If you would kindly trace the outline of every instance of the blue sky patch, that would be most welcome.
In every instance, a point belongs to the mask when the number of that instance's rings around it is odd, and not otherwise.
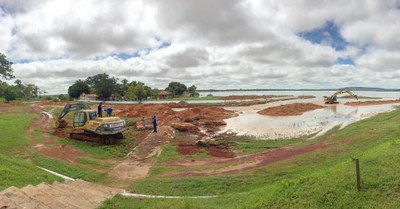
[[[134,57],[140,57],[140,53],[138,52],[131,53],[127,53],[121,52],[123,53],[115,53],[111,54],[111,56],[116,57],[117,57],[122,60],[126,60]]]
[[[159,49],[166,48],[172,45],[171,44],[170,42],[162,42],[159,47]]]
[[[297,35],[304,39],[309,41],[314,44],[328,45],[335,49],[336,51],[340,51],[344,50],[349,43],[344,39],[340,33],[340,30],[337,25],[330,21],[327,21],[322,27],[318,28],[316,28],[310,31],[301,32]]]
[[[150,48],[147,48],[141,49],[135,52],[130,53],[122,52],[118,52],[112,53],[108,55],[102,56],[97,56],[96,55],[95,60],[101,60],[106,58],[110,56],[119,58],[120,59],[125,61],[125,60],[136,57],[139,57],[144,54],[148,54],[152,51],[158,50],[164,48],[171,46],[171,43],[167,41],[162,41],[158,38],[156,37],[155,39],[160,43],[158,47],[154,49]]]
[[[33,62],[42,62],[54,60],[67,59],[71,57],[68,55],[63,55],[65,56],[60,56],[52,58],[35,59],[21,59],[14,61],[13,62],[13,63],[18,64],[25,64]]]
[[[353,59],[349,57],[340,57],[336,59],[335,64],[346,65],[355,65],[355,63]]]

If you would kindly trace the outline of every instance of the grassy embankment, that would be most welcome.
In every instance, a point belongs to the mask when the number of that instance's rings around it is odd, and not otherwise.
[[[135,146],[135,142],[130,139],[138,133],[135,131],[131,131],[127,134],[125,139],[118,145],[104,145],[95,143],[69,140],[53,136],[51,130],[48,134],[55,140],[52,143],[45,139],[39,129],[34,130],[32,138],[28,137],[28,128],[33,121],[39,118],[37,114],[30,112],[30,109],[21,103],[19,106],[10,107],[11,113],[0,114],[0,159],[2,163],[0,165],[0,191],[8,187],[13,186],[22,187],[31,184],[35,185],[44,182],[50,183],[56,180],[61,181],[63,180],[50,174],[36,167],[40,166],[55,171],[74,178],[80,178],[88,181],[97,182],[105,182],[112,181],[107,176],[106,171],[115,163],[120,159],[125,156],[132,146]],[[62,145],[70,145],[86,154],[84,156],[74,158],[76,163],[69,163],[58,159],[47,157],[42,154],[31,146],[34,141],[43,144],[47,147],[56,147]],[[57,115],[61,108],[55,110],[54,114]]]
[[[107,183],[113,180],[109,179],[106,173],[109,168],[110,168],[122,158],[137,144],[132,138],[138,134],[138,131],[131,130],[125,134],[125,138],[117,144],[111,145],[106,145],[97,143],[73,140],[58,137],[50,133],[55,141],[57,146],[62,145],[70,145],[86,154],[84,157],[80,156],[75,157],[76,162],[72,164],[56,159],[46,157],[38,153],[33,158],[35,163],[47,168],[71,177],[74,178],[78,178],[94,182],[100,182]],[[47,111],[51,110],[53,116],[56,116],[61,112],[62,108],[46,108]],[[74,112],[72,112],[63,119],[71,123]]]
[[[42,182],[48,182],[50,183],[56,180],[62,180],[36,167],[33,163],[26,160],[32,153],[27,147],[30,143],[28,137],[27,130],[30,124],[38,116],[28,113],[9,113],[5,114],[0,114],[0,163],[0,191],[11,186],[22,187],[29,184],[38,184]]]
[[[117,196],[105,203],[102,208],[397,208],[400,203],[400,174],[399,170],[400,158],[400,109],[355,123],[342,130],[334,130],[312,141],[314,142],[327,138],[326,144],[332,144],[327,147],[250,171],[228,175],[220,175],[205,177],[165,177],[155,174],[134,184],[134,189],[139,193],[159,195],[180,195],[184,196],[201,195],[222,195],[218,198],[202,199],[140,199]],[[357,193],[355,179],[355,165],[351,158],[360,158],[362,191]]]

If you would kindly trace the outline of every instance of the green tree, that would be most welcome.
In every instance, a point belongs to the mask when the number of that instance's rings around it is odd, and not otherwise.
[[[126,92],[125,93],[125,97],[129,100],[134,100],[136,98],[135,91],[135,86],[133,85],[129,85],[129,86]]]
[[[77,80],[75,83],[68,88],[68,95],[73,98],[79,98],[79,96],[83,93],[89,93],[89,86],[86,82],[81,80]]]
[[[92,77],[87,77],[86,81],[91,89],[95,89],[94,90],[99,97],[100,99],[105,100],[111,96],[117,89],[117,79],[113,77],[110,77],[108,74],[104,73],[103,74],[99,74]]]
[[[119,82],[117,85],[117,93],[122,97],[124,97],[126,92],[129,87],[129,83],[127,79],[123,79],[120,84]]]
[[[136,97],[136,98],[139,102],[140,104],[142,100],[147,97],[147,95],[144,85],[142,83],[138,83],[134,88],[134,93]]]
[[[160,91],[158,88],[155,88],[151,90],[150,96],[155,99],[157,99]]]
[[[126,98],[130,100],[138,100],[140,104],[142,100],[148,97],[148,92],[147,92],[145,87],[144,84],[139,82],[135,85],[130,85],[128,88],[128,89],[125,94]]]
[[[5,90],[10,86],[5,82],[1,82],[0,80],[0,97],[1,97],[5,98],[4,97]]]
[[[14,63],[10,62],[9,62],[4,54],[0,53],[0,80],[1,82],[1,78],[8,80],[14,78],[13,74],[13,70],[11,65]]]
[[[5,89],[4,93],[4,97],[6,100],[6,102],[12,101],[17,99],[17,90],[15,86],[7,86],[9,87]]]
[[[29,98],[33,98],[38,96],[39,89],[40,88],[33,84],[27,84],[24,89],[24,93],[25,97],[29,99]]]
[[[200,94],[196,91],[197,89],[198,88],[194,85],[193,85],[188,88],[188,92],[189,92],[191,97],[198,97],[199,95]]]
[[[15,83],[14,90],[18,99],[19,98],[25,99],[25,93],[24,95],[25,87],[21,80],[17,79],[14,83]]]
[[[178,82],[170,82],[168,86],[165,90],[170,92],[174,94],[176,96],[181,96],[186,90],[187,92],[187,88],[186,85],[182,84]]]

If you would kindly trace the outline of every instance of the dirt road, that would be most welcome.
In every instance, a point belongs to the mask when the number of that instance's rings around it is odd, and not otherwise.
[[[109,175],[119,179],[128,180],[136,180],[147,176],[150,169],[155,162],[150,158],[157,155],[161,152],[161,146],[169,142],[172,137],[173,133],[173,129],[169,126],[161,126],[157,133],[151,132],[146,137],[133,151],[129,153],[127,157],[119,163],[112,169],[108,173]]]

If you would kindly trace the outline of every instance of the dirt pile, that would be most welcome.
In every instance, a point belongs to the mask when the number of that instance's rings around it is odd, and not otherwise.
[[[190,123],[184,122],[178,122],[176,123],[172,123],[171,126],[177,130],[184,132],[198,132],[199,130],[200,129],[196,126]]]
[[[4,108],[14,106],[12,104],[8,103],[0,103],[0,108]]]
[[[354,106],[361,106],[376,105],[389,104],[400,103],[400,99],[396,99],[398,100],[391,100],[375,101],[371,101],[349,102],[345,103],[345,105]]]
[[[209,142],[198,141],[197,143],[193,144],[184,144],[178,145],[177,150],[180,153],[184,155],[194,155],[201,152],[206,153],[211,156],[215,157],[224,158],[234,158],[235,156],[234,152],[233,151],[229,149],[229,145],[227,143]]]
[[[300,115],[304,113],[305,112],[317,109],[324,108],[323,106],[318,105],[310,103],[294,103],[292,104],[282,105],[280,106],[267,108],[256,113],[258,113],[263,115],[274,116],[291,116]]]
[[[69,135],[71,131],[72,133],[72,129],[54,129],[54,130],[53,134],[61,138],[68,139],[69,139]]]
[[[226,125],[226,123],[222,120],[232,117],[236,116],[237,114],[231,111],[226,110],[220,107],[196,107],[185,110],[176,113],[180,120],[184,122],[196,124],[202,126],[203,126],[208,130],[206,131],[211,131],[215,130],[218,126]]]
[[[131,118],[136,118],[144,116],[146,117],[148,123],[151,122],[151,118],[156,115],[158,122],[159,125],[168,124],[172,122],[176,121],[176,113],[168,105],[162,104],[139,104],[137,105],[106,105],[108,106],[112,106],[116,115]]]

